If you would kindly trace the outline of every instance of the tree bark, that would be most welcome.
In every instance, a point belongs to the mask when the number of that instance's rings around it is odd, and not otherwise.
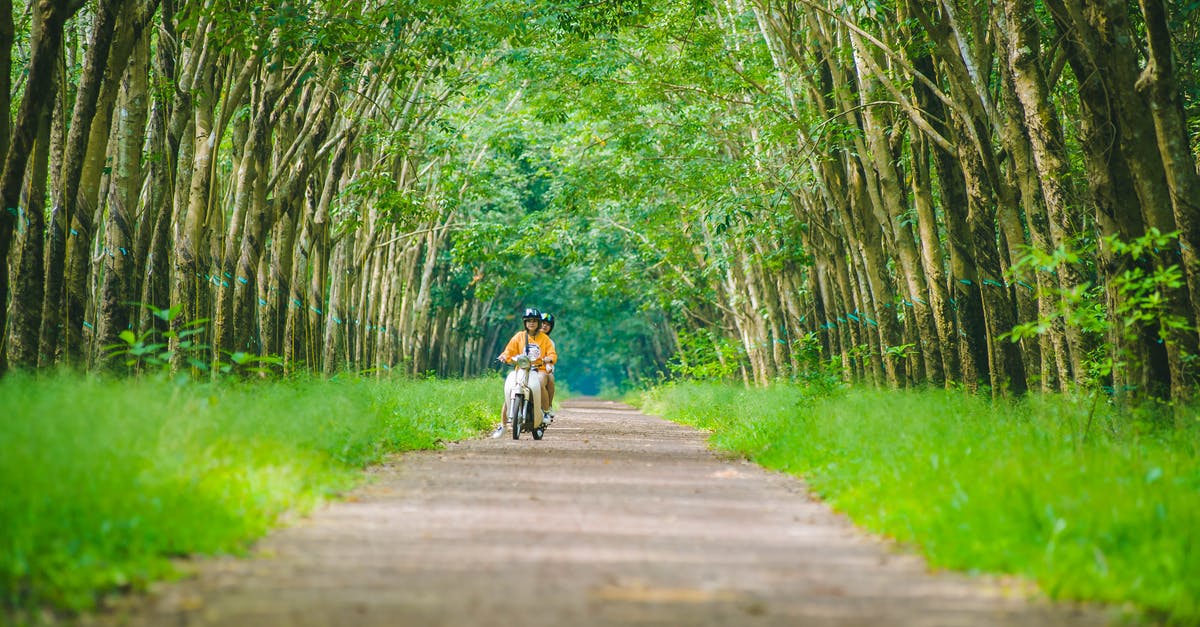
[[[330,296],[327,314],[324,318],[323,347],[323,372],[325,376],[332,376],[346,363],[343,354],[351,326],[345,322],[352,319],[344,304],[348,281],[346,277],[348,267],[353,257],[353,247],[348,238],[340,238],[334,245],[331,255],[333,260],[330,273],[331,279]]]
[[[8,303],[10,287],[7,260],[19,211],[20,194],[36,135],[55,100],[54,82],[62,43],[65,23],[83,4],[73,0],[41,0],[33,6],[33,35],[28,76],[25,91],[11,135],[0,179],[0,277],[0,303]],[[0,330],[7,329],[8,306],[4,305],[0,307]],[[8,369],[7,349],[0,352],[0,375]]]
[[[303,211],[296,210],[285,213],[277,223],[273,233],[268,278],[260,292],[261,305],[263,309],[262,320],[262,335],[264,339],[264,354],[280,356],[285,354],[284,348],[286,340],[284,336],[288,312],[287,298],[291,291],[291,278],[296,259],[297,223],[305,216]]]
[[[13,2],[0,3],[0,155],[7,155],[12,128],[11,109],[12,80],[11,76],[12,68],[12,50],[15,39],[15,32],[13,18]]]
[[[173,0],[164,0],[160,28],[162,33],[155,47],[154,67],[161,81],[173,88],[173,94],[156,96],[151,110],[149,148],[161,157],[149,162],[150,180],[150,206],[147,212],[153,215],[153,224],[144,256],[139,256],[141,269],[136,276],[144,276],[140,301],[143,306],[138,327],[142,330],[152,325],[159,334],[169,331],[169,323],[160,317],[152,315],[150,308],[169,309],[171,288],[170,279],[172,265],[170,231],[176,216],[175,198],[180,179],[175,178],[183,159],[190,160],[190,148],[182,150],[184,125],[176,121],[190,118],[190,99],[183,90],[178,89],[176,70],[177,38],[173,29],[174,7]],[[190,132],[187,146],[191,145]]]
[[[1041,184],[1023,120],[1023,109],[1016,95],[1013,82],[1009,73],[1003,81],[1000,137],[1010,156],[1012,163],[1006,173],[1020,197],[1020,205],[1000,207],[998,213],[1005,233],[1012,264],[1019,264],[1027,253],[1020,248],[1032,242],[1033,249],[1049,256],[1054,250],[1049,225],[1049,218],[1042,201]],[[1027,372],[1037,373],[1043,391],[1056,390],[1065,391],[1075,371],[1071,365],[1063,320],[1059,314],[1059,304],[1062,300],[1059,278],[1034,268],[1022,270],[1014,279],[1014,291],[1018,302],[1019,322],[1049,321],[1050,328],[1036,337],[1022,340],[1026,355]],[[1025,225],[1016,214],[1020,208],[1024,210]]]
[[[217,138],[214,132],[215,82],[216,67],[211,63],[205,63],[201,70],[202,74],[196,85],[194,113],[194,152],[187,198],[187,209],[174,246],[175,268],[175,280],[172,286],[171,300],[173,307],[180,307],[180,314],[173,319],[172,330],[177,334],[183,331],[187,325],[200,324],[207,310],[201,303],[201,289],[207,290],[210,249],[203,245],[207,238],[206,230],[210,200],[210,188]],[[192,360],[204,362],[208,359],[194,351],[184,350],[178,337],[172,340],[173,360],[172,367],[176,370],[193,367]],[[200,334],[195,339],[206,344],[205,334]]]
[[[279,59],[275,59],[272,64],[278,69],[268,71],[265,77],[259,76],[262,85],[251,104],[254,114],[247,128],[240,161],[235,169],[235,190],[233,208],[224,238],[223,254],[220,258],[220,285],[213,320],[215,349],[219,353],[223,351],[243,351],[250,347],[235,339],[239,324],[234,315],[235,294],[240,290],[254,288],[248,284],[255,272],[244,272],[239,266],[239,259],[248,234],[246,227],[248,221],[260,221],[262,214],[268,210],[263,191],[269,174],[271,150],[271,114],[282,91],[282,78]],[[258,51],[254,50],[244,64],[242,74],[247,77],[259,73]]]
[[[1121,134],[1118,120],[1102,77],[1102,70],[1092,61],[1099,46],[1097,35],[1086,22],[1075,18],[1062,0],[1048,0],[1047,6],[1062,36],[1064,54],[1078,84],[1081,113],[1078,122],[1084,167],[1096,214],[1096,222],[1101,234],[1098,267],[1104,285],[1107,311],[1116,312],[1125,298],[1117,288],[1114,279],[1135,267],[1127,257],[1114,255],[1105,238],[1115,236],[1122,242],[1131,241],[1147,232],[1142,212],[1129,209],[1140,205],[1135,183],[1123,150],[1119,148]],[[1113,347],[1112,388],[1116,397],[1124,399],[1140,394],[1149,389],[1152,381],[1169,379],[1162,347],[1146,330],[1133,339],[1126,337],[1121,324],[1111,324],[1107,333],[1108,341]],[[1156,353],[1162,353],[1161,358],[1151,358]],[[1156,363],[1164,366],[1158,372]]]
[[[45,291],[42,309],[41,352],[52,362],[57,361],[65,349],[71,365],[80,365],[81,329],[72,328],[72,321],[67,311],[67,258],[69,241],[74,237],[86,256],[90,254],[92,214],[95,202],[80,207],[80,190],[98,186],[96,180],[83,181],[84,168],[88,160],[89,140],[93,134],[93,120],[97,111],[103,79],[109,64],[109,53],[121,8],[127,0],[101,0],[97,8],[95,21],[76,96],[65,148],[61,189],[56,191],[48,236]],[[109,128],[105,124],[97,136],[106,136]],[[102,156],[106,147],[91,148]],[[82,325],[82,312],[74,312],[79,314],[78,322]]]
[[[943,368],[948,382],[963,380],[963,369],[961,339],[955,324],[955,309],[951,305],[951,297],[945,270],[947,266],[940,240],[932,192],[934,179],[930,166],[936,162],[942,197],[942,207],[963,206],[965,199],[961,179],[945,169],[952,164],[947,154],[924,137],[916,137],[913,149],[913,175],[914,199],[923,250],[922,260],[929,278],[929,299],[942,346]],[[944,136],[949,129],[945,122],[947,111],[929,87],[916,81],[913,87],[916,104],[929,115],[935,132]],[[918,52],[910,57],[914,70],[926,76],[935,76],[933,57],[924,46],[916,46]]]
[[[964,286],[967,298],[974,298],[977,293],[981,301],[984,347],[988,356],[988,373],[993,395],[1023,395],[1027,388],[1023,362],[1017,345],[999,337],[1014,327],[1014,308],[1004,283],[999,256],[995,217],[996,200],[989,186],[984,164],[972,145],[964,143],[959,145],[959,158],[962,163],[968,198],[966,225],[969,231],[970,254],[975,266],[975,278],[965,277],[958,278],[959,284]],[[964,320],[969,324],[974,321]]]
[[[1169,189],[1171,205],[1179,236],[1178,262],[1184,271],[1191,308],[1185,313],[1185,307],[1176,305],[1171,312],[1180,317],[1187,330],[1172,330],[1165,335],[1172,372],[1171,398],[1179,402],[1187,402],[1197,381],[1198,368],[1189,362],[1198,354],[1196,324],[1200,316],[1200,222],[1200,178],[1191,149],[1189,127],[1178,82],[1166,7],[1161,0],[1139,0],[1144,19],[1149,46],[1149,60],[1135,86],[1149,102],[1156,132],[1158,150],[1162,160]]]
[[[909,305],[905,319],[913,319],[916,335],[913,343],[917,345],[918,358],[937,385],[941,385],[944,379],[937,333],[930,311],[921,297],[928,293],[924,269],[918,259],[916,243],[907,217],[906,194],[900,182],[901,176],[896,165],[898,157],[893,154],[886,136],[887,124],[876,107],[867,106],[862,113],[863,133],[871,159],[870,164],[874,171],[878,187],[876,219],[891,241],[900,261],[897,272],[903,279],[908,296],[901,299],[901,306]],[[860,94],[870,94],[874,88],[865,65],[859,64]],[[895,319],[897,303],[894,299],[883,304],[884,310],[877,313],[882,318]],[[861,40],[855,36],[856,55],[870,55],[871,51],[864,49]]]
[[[963,382],[969,390],[976,390],[981,382],[991,379],[983,307],[974,255],[975,248],[968,222],[968,203],[966,187],[956,159],[935,150],[943,198],[943,214],[946,225],[949,253],[949,303],[954,313],[959,340],[959,358]]]
[[[282,214],[299,203],[304,187],[315,164],[318,144],[326,137],[335,109],[331,96],[319,90],[320,100],[311,102],[305,109],[309,111],[304,128],[294,138],[288,153],[291,157],[283,159],[281,163],[290,165],[279,167],[287,175],[280,177],[271,202],[267,199],[269,181],[262,175],[256,183],[254,206],[262,208],[249,215],[239,249],[236,282],[234,286],[234,350],[250,350],[262,354],[260,322],[256,320],[259,309],[258,303],[259,267],[264,251],[264,235]],[[312,111],[312,107],[320,107],[319,111]]]
[[[1069,188],[1071,176],[1063,135],[1042,69],[1040,38],[1040,25],[1031,0],[1005,0],[1002,4],[1000,31],[1007,50],[1007,63],[1013,77],[1014,89],[1022,110],[1034,161],[1038,168],[1042,195],[1048,213],[1050,240],[1042,252],[1049,252],[1058,248],[1072,249],[1078,236],[1071,225]],[[1082,359],[1089,349],[1078,324],[1065,324],[1065,333],[1072,375],[1077,385],[1083,382],[1085,371]],[[1064,293],[1075,293],[1083,283],[1079,267],[1073,263],[1063,263],[1058,269],[1059,288]],[[1059,298],[1059,305],[1069,318],[1074,310],[1069,300]]]
[[[148,112],[148,41],[138,41],[125,79],[116,143],[116,160],[108,205],[108,220],[105,226],[104,267],[97,328],[98,348],[103,352],[107,346],[120,344],[120,333],[132,327],[132,313],[130,303],[135,287],[133,271],[136,257],[133,237],[143,178],[142,155]],[[152,224],[143,224],[141,230],[149,230]]]
[[[34,149],[24,212],[25,222],[25,232],[12,301],[12,331],[10,337],[9,353],[14,367],[29,371],[35,370],[39,363],[40,312],[43,294],[43,286],[46,186],[50,146],[50,116],[43,116]]]

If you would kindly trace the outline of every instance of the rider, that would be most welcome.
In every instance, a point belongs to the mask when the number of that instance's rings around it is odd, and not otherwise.
[[[554,418],[554,413],[551,409],[555,392],[555,385],[554,371],[557,365],[557,358],[556,346],[551,338],[550,343],[554,350],[554,358],[547,363],[544,379],[547,394],[543,404],[544,413],[548,413],[547,422],[552,422]],[[540,330],[548,339],[555,326],[555,319],[554,314],[542,311],[540,318]]]
[[[542,373],[547,362],[552,363],[556,358],[554,347],[548,336],[540,331],[541,313],[537,308],[525,308],[523,319],[524,329],[513,336],[497,359],[504,363],[511,363],[517,355],[524,354],[532,360],[534,366],[530,373],[529,386],[533,394],[534,420],[534,429],[542,425],[543,399],[548,398]],[[502,406],[502,420],[493,433],[491,437],[499,437],[508,421],[507,410],[507,401],[510,396],[516,380],[516,370],[508,374],[505,386],[505,402]]]

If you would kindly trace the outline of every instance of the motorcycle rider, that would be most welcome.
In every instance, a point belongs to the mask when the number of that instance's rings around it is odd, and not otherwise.
[[[546,372],[544,377],[545,387],[547,393],[543,405],[543,413],[546,414],[546,422],[549,423],[553,421],[555,416],[552,407],[555,390],[555,382],[554,371],[557,365],[557,358],[556,345],[551,338],[550,343],[554,349],[554,358],[546,367]],[[540,318],[540,329],[542,333],[549,337],[555,326],[555,316],[551,313],[543,311]]]
[[[548,397],[545,386],[543,373],[547,362],[552,364],[557,357],[554,347],[548,336],[541,332],[541,313],[537,308],[529,307],[524,310],[523,321],[524,329],[513,336],[497,359],[503,363],[509,364],[519,355],[524,355],[530,358],[533,363],[528,384],[533,395],[534,421],[534,429],[538,428],[543,422],[543,399]],[[505,399],[501,413],[502,420],[492,434],[493,438],[499,438],[509,420],[507,413],[508,400],[516,383],[516,370],[508,374],[505,385]]]

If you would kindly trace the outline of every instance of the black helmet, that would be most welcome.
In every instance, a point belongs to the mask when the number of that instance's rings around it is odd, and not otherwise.
[[[536,308],[530,307],[525,309],[523,317],[524,320],[532,319],[541,320],[541,312]]]
[[[551,330],[553,330],[555,323],[555,319],[554,315],[548,312],[542,312],[540,317],[541,321],[550,325]]]

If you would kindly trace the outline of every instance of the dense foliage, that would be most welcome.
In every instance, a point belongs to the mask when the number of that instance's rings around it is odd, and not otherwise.
[[[336,372],[344,368],[468,374],[483,371],[527,304],[558,313],[564,377],[588,392],[668,375],[755,381],[835,375],[894,387],[923,382],[1009,392],[1094,386],[1131,401],[1187,399],[1195,386],[1199,295],[1196,88],[1197,12],[1190,2],[1050,0],[898,2],[610,0],[602,2],[373,2],[351,6],[314,0],[284,0],[259,6],[166,0],[55,0],[0,15],[0,61],[9,64],[1,152],[6,154],[0,236],[5,364],[28,370],[65,361],[81,367],[129,368],[110,348],[153,336],[165,341],[172,367],[203,375],[250,356],[277,358],[278,369]],[[65,76],[52,61],[65,48]]]

